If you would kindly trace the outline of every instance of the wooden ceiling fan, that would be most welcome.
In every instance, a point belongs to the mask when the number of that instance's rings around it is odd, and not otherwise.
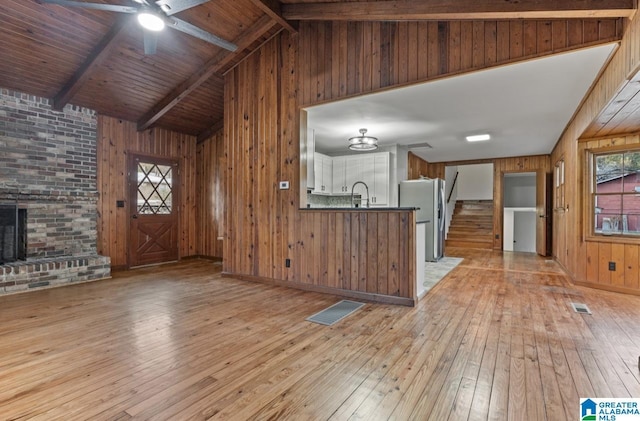
[[[36,0],[40,3],[46,3],[69,7],[75,7],[132,14],[136,14],[139,22],[144,30],[144,54],[155,54],[158,34],[165,26],[190,35],[230,51],[236,51],[236,45],[185,21],[174,17],[172,15],[207,2],[210,0],[132,0],[136,5],[128,6],[68,0]]]

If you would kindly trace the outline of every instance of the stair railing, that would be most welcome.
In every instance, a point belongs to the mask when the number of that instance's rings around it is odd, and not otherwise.
[[[448,195],[446,204],[449,204],[456,184],[459,173],[457,171],[452,184],[451,189]]]

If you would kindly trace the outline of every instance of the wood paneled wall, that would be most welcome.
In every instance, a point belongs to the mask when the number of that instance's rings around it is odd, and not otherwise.
[[[414,22],[300,22],[300,87],[300,104],[306,105],[374,91],[385,88],[471,71],[559,52],[582,46],[620,39],[622,28],[621,19],[588,19],[584,20],[537,20]]]
[[[100,195],[98,201],[98,253],[110,257],[113,268],[118,269],[127,267],[128,245],[127,241],[129,221],[127,179],[127,163],[129,153],[175,158],[179,159],[180,175],[179,230],[179,251],[180,257],[195,255],[198,232],[196,217],[196,141],[195,137],[160,129],[152,129],[141,132],[137,132],[135,123],[99,115],[98,120],[97,165],[97,184]],[[125,200],[126,206],[122,208],[116,207],[116,200]]]
[[[422,176],[427,176],[429,168],[429,163],[411,152],[408,152],[408,180],[418,179]]]
[[[219,258],[223,258],[223,240],[218,238],[223,236],[223,228],[225,204],[224,185],[224,134],[221,130],[197,145],[196,152],[196,192],[197,202],[196,215],[199,227],[205,228],[199,230],[199,234],[196,239],[197,243],[196,255]]]
[[[613,97],[640,63],[640,55],[638,51],[640,44],[640,19],[634,19],[627,28],[619,48],[585,100],[554,149],[551,159],[552,166],[562,158],[565,163],[565,196],[566,210],[560,214],[555,212],[553,224],[556,236],[560,236],[564,240],[554,244],[554,255],[573,277],[575,281],[592,286],[620,290],[625,287],[628,292],[640,293],[640,287],[635,287],[634,274],[633,269],[628,275],[625,268],[634,267],[636,245],[603,241],[595,243],[586,241],[584,235],[584,217],[583,212],[585,204],[583,171],[584,151],[585,147],[577,141],[588,126]],[[637,143],[636,137],[632,135],[598,140],[599,146],[622,142]],[[608,256],[618,261],[618,271],[612,275],[608,270]],[[620,277],[625,269],[623,288]],[[630,276],[630,283],[625,279]]]
[[[609,238],[603,238],[604,241],[586,241],[586,267],[582,281],[592,284],[602,285],[609,289],[618,290],[632,290],[640,294],[640,286],[639,277],[640,271],[639,262],[640,245],[635,241],[616,241]],[[640,135],[634,134],[620,137],[582,142],[578,143],[578,157],[585,156],[586,150],[622,145],[629,145],[631,149],[640,147]],[[580,207],[588,206],[589,198],[584,195]],[[616,271],[609,271],[609,264],[612,261],[616,263]],[[581,165],[580,174],[584,174],[584,165]],[[586,226],[581,224],[581,229],[586,230]],[[582,216],[586,218],[585,212],[580,212]],[[584,184],[582,184],[582,191],[584,191]]]
[[[415,258],[412,254],[415,231],[414,213],[410,211],[365,211],[331,212],[299,209],[299,111],[296,99],[296,70],[297,45],[295,36],[283,34],[267,44],[227,75],[225,95],[225,149],[227,198],[224,271],[238,276],[274,280],[308,289],[363,293],[407,298],[403,303],[410,303],[415,295]],[[290,182],[289,190],[279,190],[278,183],[282,179]],[[285,259],[290,259],[291,267],[285,267]]]
[[[231,274],[322,288],[338,288],[338,284],[363,292],[385,293],[377,279],[361,278],[367,265],[375,261],[392,263],[387,259],[399,250],[411,250],[416,227],[402,228],[413,217],[411,212],[391,212],[386,216],[377,213],[375,219],[367,213],[333,215],[299,209],[300,175],[299,117],[300,107],[345,97],[526,59],[619,38],[620,20],[601,20],[575,20],[492,22],[301,22],[299,34],[280,33],[227,74],[225,82],[225,121],[226,203],[224,254],[224,271]],[[413,298],[410,286],[415,282],[412,266],[416,257],[410,255],[397,263],[396,272],[413,278],[398,280],[407,283],[407,289],[387,287],[386,293]],[[349,283],[344,281],[346,265],[340,266],[340,259],[344,262],[345,245],[349,245]],[[336,227],[335,217],[342,221],[342,235],[333,234]],[[288,190],[277,189],[280,179],[291,182]],[[291,268],[284,267],[286,258],[291,259]]]
[[[488,159],[465,161],[430,163],[428,165],[427,176],[431,178],[445,178],[445,166],[487,163],[493,163],[494,167],[493,187],[494,207],[494,216],[493,220],[494,232],[494,240],[493,249],[498,250],[503,250],[503,208],[504,204],[503,189],[503,177],[504,173],[520,172],[536,172],[541,171],[545,173],[551,173],[550,155],[536,155],[534,156],[528,156]]]

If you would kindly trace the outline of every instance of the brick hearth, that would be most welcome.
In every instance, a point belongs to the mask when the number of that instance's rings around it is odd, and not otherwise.
[[[69,105],[61,112],[53,111],[46,99],[7,90],[0,90],[0,203],[12,203],[27,211],[27,260],[0,266],[0,293],[4,293],[82,281],[106,278],[110,277],[110,259],[96,253],[97,236],[96,139],[96,116],[94,111]]]

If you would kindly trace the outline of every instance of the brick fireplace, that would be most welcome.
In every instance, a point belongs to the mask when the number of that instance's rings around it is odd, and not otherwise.
[[[0,204],[16,205],[25,219],[25,259],[2,264],[0,268],[0,293],[5,293],[83,281],[101,279],[110,277],[110,263],[108,257],[96,255],[97,240],[96,135],[96,116],[93,110],[70,106],[59,112],[51,110],[47,99],[3,89],[0,93]]]

